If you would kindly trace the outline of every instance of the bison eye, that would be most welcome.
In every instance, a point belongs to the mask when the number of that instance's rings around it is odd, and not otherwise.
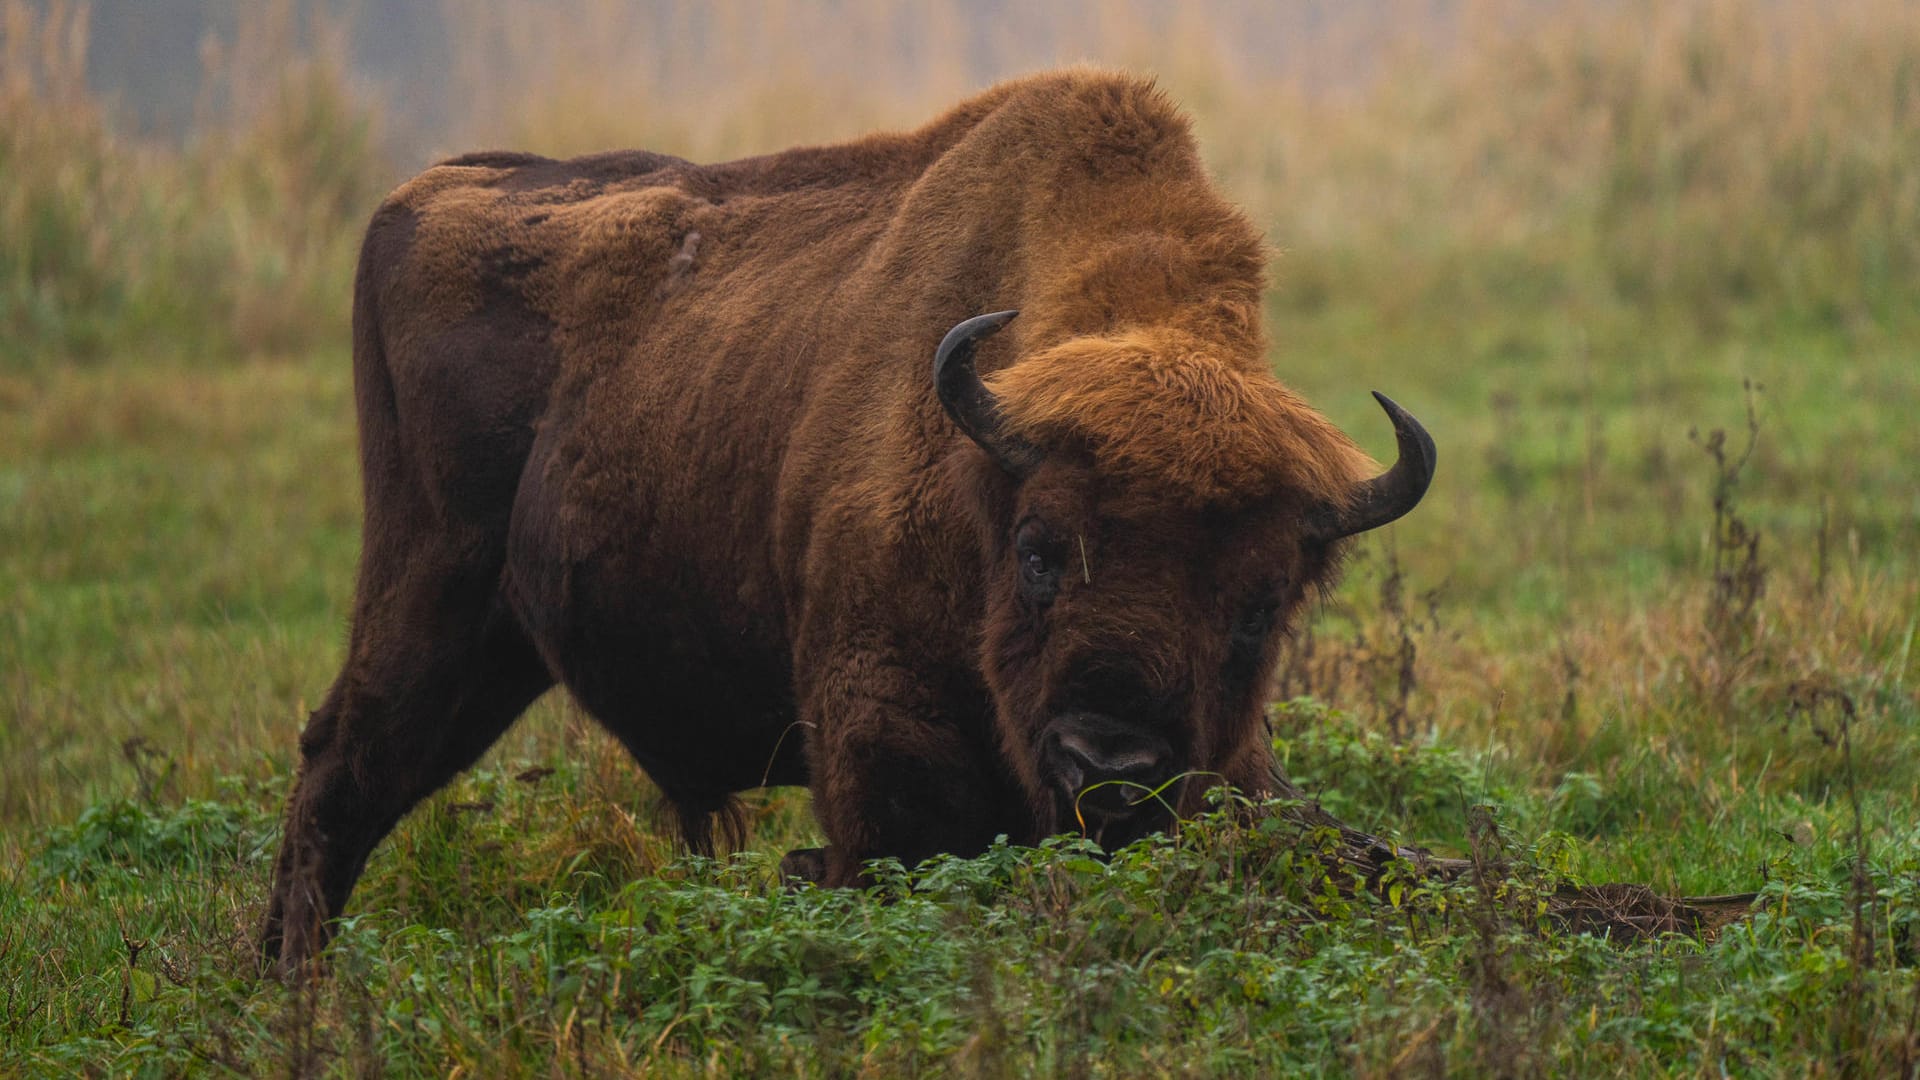
[[[1032,522],[1020,529],[1016,539],[1016,550],[1023,590],[1035,601],[1042,604],[1050,602],[1058,589],[1061,561],[1058,556],[1057,547],[1045,529],[1036,522]]]
[[[1273,627],[1278,606],[1276,602],[1268,600],[1246,609],[1238,616],[1232,630],[1235,645],[1243,647],[1254,647],[1262,642]]]

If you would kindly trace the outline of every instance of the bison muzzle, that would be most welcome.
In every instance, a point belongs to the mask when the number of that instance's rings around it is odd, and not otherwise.
[[[1433,474],[1434,446],[1416,420],[1384,397],[1400,457],[1385,471],[1268,372],[1260,314],[1266,255],[1257,231],[1211,187],[1183,116],[1149,82],[1080,69],[1000,85],[915,131],[707,166],[638,151],[558,161],[510,152],[469,155],[436,166],[394,191],[370,222],[354,287],[354,371],[364,493],[363,549],[343,670],[305,729],[261,946],[268,959],[295,971],[320,947],[375,845],[413,806],[477,759],[536,698],[559,683],[624,745],[661,790],[689,847],[708,851],[737,815],[733,795],[761,785],[809,785],[827,848],[788,862],[831,886],[860,883],[868,859],[977,852],[1002,833],[1022,843],[1073,830],[1114,846],[1168,825],[1220,783],[1260,796],[1278,784],[1261,710],[1280,640],[1303,603],[1332,579],[1348,536],[1392,522],[1419,502]]]

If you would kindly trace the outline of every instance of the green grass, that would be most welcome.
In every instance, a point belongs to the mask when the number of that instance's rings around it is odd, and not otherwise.
[[[1275,711],[1276,743],[1292,775],[1342,818],[1447,852],[1468,852],[1471,807],[1489,805],[1522,869],[1391,903],[1324,894],[1307,838],[1206,821],[1105,866],[1068,847],[942,865],[873,895],[782,892],[770,863],[785,847],[817,841],[800,791],[756,797],[752,848],[737,865],[680,863],[652,817],[652,792],[617,747],[559,698],[547,699],[474,771],[409,819],[373,858],[327,982],[309,999],[254,979],[252,949],[297,729],[337,662],[358,534],[347,357],[335,350],[220,367],[164,361],[55,371],[9,384],[0,438],[0,583],[9,599],[0,644],[0,1059],[29,1072],[205,1069],[519,1073],[848,1071],[1209,1073],[1574,1068],[1659,1075],[1728,1069],[1774,1075],[1909,1060],[1916,986],[1908,940],[1920,863],[1914,508],[1903,475],[1916,392],[1898,340],[1855,351],[1814,334],[1677,347],[1659,335],[1592,345],[1623,358],[1603,368],[1550,352],[1521,381],[1441,330],[1348,340],[1338,322],[1296,317],[1278,367],[1366,440],[1382,441],[1363,388],[1379,384],[1422,412],[1442,443],[1442,478],[1427,506],[1369,547],[1288,663],[1289,690],[1318,696]],[[1527,899],[1558,876],[1698,894],[1765,888],[1764,914],[1715,941],[1618,946],[1539,927]],[[1686,427],[1741,424],[1743,376],[1764,382],[1760,445],[1737,488],[1737,509],[1762,532],[1767,591],[1737,649],[1706,635],[1709,462]],[[1850,862],[1857,795],[1872,876],[1860,913],[1874,935],[1871,962],[1856,967]],[[1834,704],[1795,708],[1795,685],[1830,686],[1853,703],[1850,765]],[[1385,733],[1400,687],[1390,662],[1403,635],[1416,652],[1399,743]],[[1396,564],[1413,603],[1399,615],[1382,584]],[[1814,572],[1822,505],[1830,549],[1824,582]],[[1837,377],[1798,376],[1810,356]]]

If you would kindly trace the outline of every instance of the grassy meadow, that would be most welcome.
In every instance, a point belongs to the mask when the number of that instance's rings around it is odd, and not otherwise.
[[[137,138],[85,81],[85,8],[0,0],[0,1075],[1541,1075],[1913,1076],[1920,1058],[1920,64],[1920,5],[1895,1],[1465,6],[1430,41],[1398,39],[1345,80],[1250,73],[1222,42],[1264,5],[1045,6],[982,29],[966,5],[694,5],[522,0],[459,24],[449,74],[470,108],[433,148],[397,148],[388,111],[346,64],[343,28],[271,2],[206,54],[204,117],[180,140]],[[367,212],[426,153],[502,144],[555,153],[638,144],[708,161],[915,122],[995,76],[1078,58],[1154,72],[1189,109],[1220,184],[1260,219],[1277,251],[1268,315],[1275,371],[1381,457],[1393,452],[1376,387],[1419,414],[1441,448],[1435,488],[1415,514],[1377,535],[1291,644],[1274,691],[1272,734],[1291,776],[1344,820],[1478,863],[1469,879],[1343,890],[1314,857],[1328,838],[1223,812],[1101,861],[1072,839],[892,871],[868,894],[782,889],[777,855],[817,840],[803,790],[755,793],[749,850],[723,861],[686,860],[668,843],[645,778],[561,693],[547,697],[473,771],[413,814],[373,856],[323,980],[299,990],[259,979],[253,947],[300,727],[340,660],[360,525],[346,325],[353,257]],[[1562,882],[1639,882],[1671,894],[1761,893],[1751,918],[1714,936],[1621,944],[1546,923],[1542,898]],[[992,70],[940,48],[962,34]]]

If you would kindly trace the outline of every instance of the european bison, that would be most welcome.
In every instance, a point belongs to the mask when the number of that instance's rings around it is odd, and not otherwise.
[[[412,806],[473,762],[534,699],[558,681],[627,747],[672,805],[687,844],[705,851],[744,788],[808,784],[828,847],[789,860],[831,886],[859,882],[864,859],[979,851],[1002,832],[1023,843],[1075,828],[1117,845],[1168,823],[1169,807],[1190,810],[1219,781],[1256,794],[1276,789],[1260,708],[1279,636],[1304,599],[1331,579],[1345,537],[1394,521],[1422,498],[1434,466],[1434,445],[1414,419],[1382,397],[1398,436],[1399,462],[1381,474],[1350,440],[1269,375],[1260,321],[1265,252],[1257,231],[1211,187],[1182,114],[1148,81],[1085,70],[1031,77],[984,92],[917,131],[709,166],[639,151],[557,161],[513,152],[470,155],[434,167],[394,191],[370,222],[355,284],[354,369],[364,480],[364,545],[345,667],[306,728],[263,938],[264,953],[292,970],[318,948],[376,844]]]

